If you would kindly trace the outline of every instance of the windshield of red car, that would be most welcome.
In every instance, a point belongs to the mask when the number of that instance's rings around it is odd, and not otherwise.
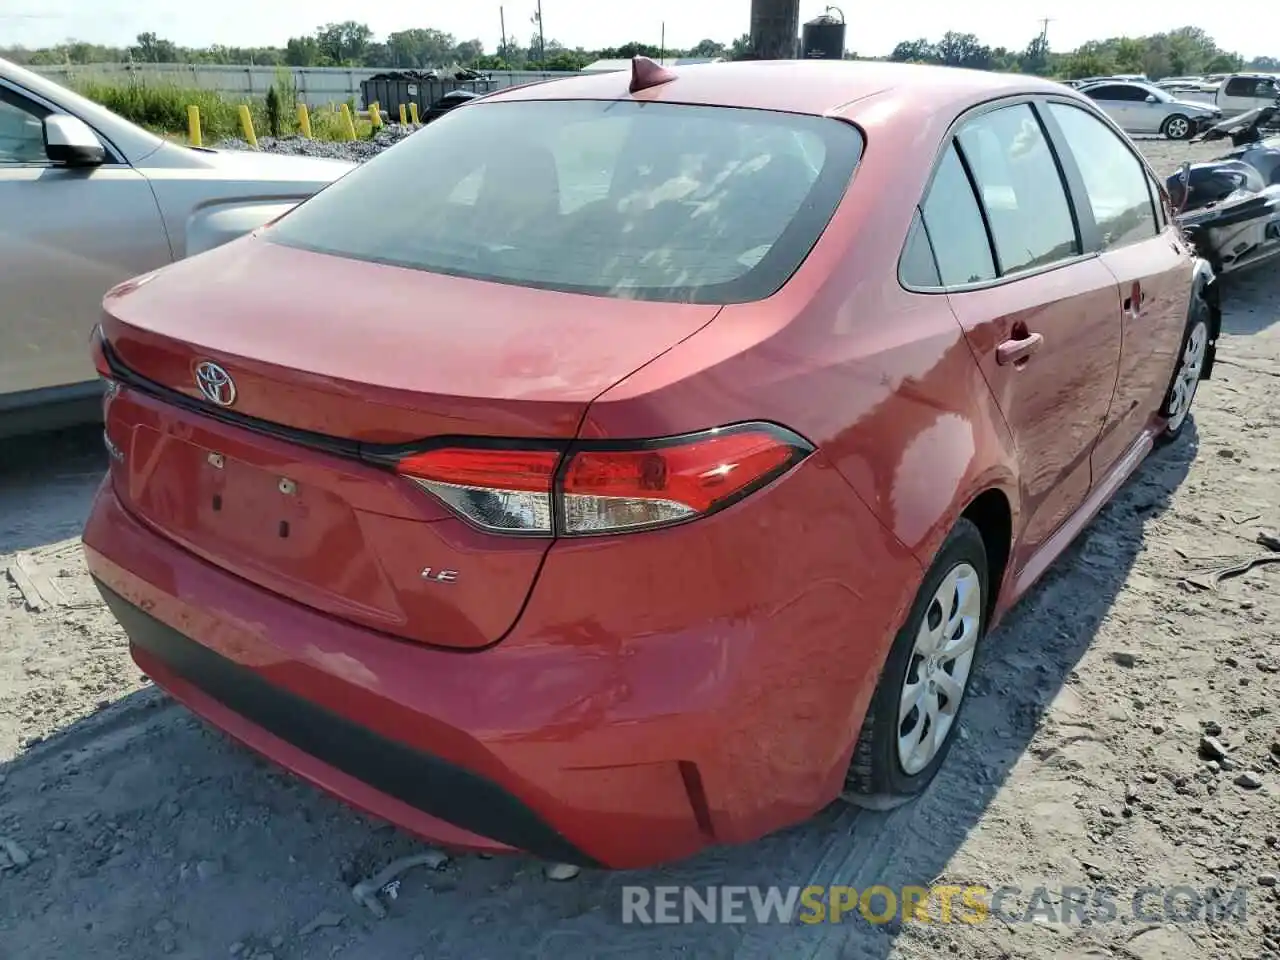
[[[768,297],[782,286],[808,255],[843,197],[863,148],[858,129],[835,119],[753,110],[620,101],[475,102],[450,112],[296,208],[265,234],[270,241],[328,254],[498,282],[623,298],[700,303],[744,302]]]

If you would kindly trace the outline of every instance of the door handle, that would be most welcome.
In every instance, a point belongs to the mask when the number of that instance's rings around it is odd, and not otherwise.
[[[1044,339],[1040,333],[1028,333],[1024,338],[1006,340],[997,347],[997,363],[1001,365],[1009,365],[1022,366],[1043,345]]]
[[[1136,281],[1133,285],[1131,294],[1123,299],[1123,308],[1132,318],[1137,318],[1145,304],[1145,292]]]

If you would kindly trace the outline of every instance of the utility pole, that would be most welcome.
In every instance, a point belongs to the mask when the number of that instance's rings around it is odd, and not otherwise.
[[[1053,22],[1053,18],[1043,18],[1039,21],[1042,25],[1041,39],[1047,50],[1047,32],[1049,23]]]
[[[505,61],[507,58],[507,41],[505,29],[505,16],[504,9],[501,5],[499,9],[500,19],[501,38],[500,58]]]
[[[660,62],[665,61],[665,21],[661,22],[660,41]]]
[[[543,21],[541,0],[537,0],[537,8],[535,16],[538,27],[539,41],[539,57],[543,69],[545,69],[545,36],[543,26]]]

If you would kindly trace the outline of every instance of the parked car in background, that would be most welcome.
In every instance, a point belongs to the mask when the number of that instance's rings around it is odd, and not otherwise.
[[[1168,92],[1150,84],[1130,81],[1103,81],[1079,87],[1080,92],[1092,99],[1125,131],[1132,134],[1160,134],[1174,140],[1189,139],[1202,129],[1221,119],[1222,113],[1216,106],[1177,99]]]
[[[1190,101],[1203,100],[1221,110],[1225,118],[1280,103],[1280,77],[1268,74],[1238,74],[1226,78],[1216,85],[1194,91],[1189,91],[1183,96]]]
[[[980,642],[1160,442],[1179,436],[1218,335],[1211,274],[1172,222],[1168,198],[1129,139],[1086,98],[1044,78],[886,63],[722,63],[665,70],[641,58],[633,68],[498,91],[411,136],[258,233],[113,289],[93,348],[104,379],[110,470],[83,534],[88,566],[148,677],[247,745],[381,818],[451,846],[529,852],[557,861],[627,868],[683,857],[713,844],[747,841],[809,816],[841,796],[882,809],[920,794],[954,741]],[[369,204],[389,184],[413,184],[392,204]]]
[[[347,172],[353,165],[338,161],[186,148],[166,141],[65,88],[0,59],[0,312],[0,436],[62,425],[99,414],[100,381],[85,355],[86,340],[99,318],[102,294],[120,281],[216,245],[258,227]]]
[[[455,90],[445,94],[432,103],[428,108],[423,118],[423,123],[428,123],[477,98],[482,94],[466,90]]]

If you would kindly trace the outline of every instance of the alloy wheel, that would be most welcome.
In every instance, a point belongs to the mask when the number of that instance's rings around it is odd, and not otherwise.
[[[1189,413],[1197,389],[1205,358],[1208,338],[1207,324],[1202,320],[1195,322],[1186,340],[1174,377],[1168,409],[1168,431],[1176,432]]]
[[[898,760],[904,772],[911,776],[926,768],[941,749],[955,720],[968,683],[982,620],[983,602],[981,581],[977,571],[969,563],[958,563],[943,579],[933,597],[918,631],[899,699],[898,728]]]
[[[1189,130],[1189,122],[1185,119],[1181,117],[1175,117],[1168,121],[1166,128],[1167,136],[1173,139],[1183,139],[1187,134]]]

